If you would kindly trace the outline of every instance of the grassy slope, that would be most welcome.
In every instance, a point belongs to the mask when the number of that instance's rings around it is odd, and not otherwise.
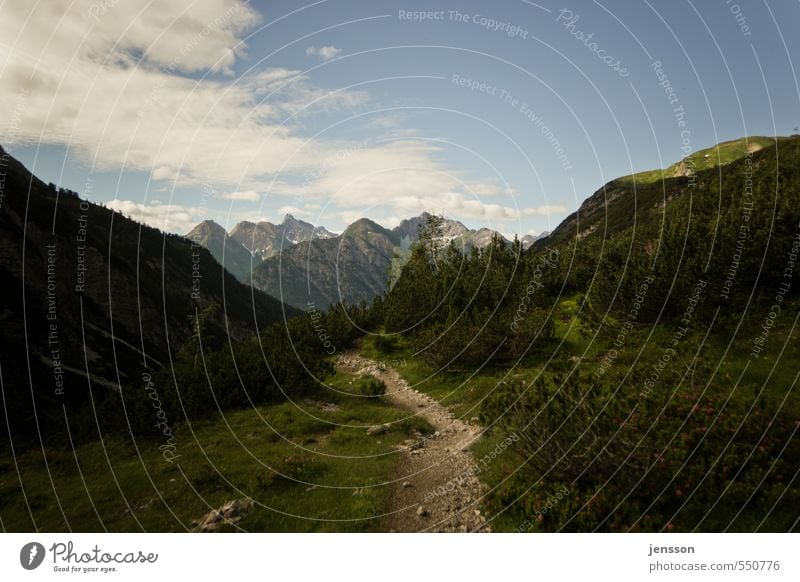
[[[46,451],[54,485],[51,485],[40,451],[18,454],[16,460],[37,527],[42,531],[104,531],[183,531],[191,521],[232,499],[250,496],[258,503],[239,525],[247,531],[381,531],[380,516],[387,504],[389,488],[382,485],[392,478],[398,456],[390,453],[394,446],[410,436],[419,423],[402,422],[403,412],[377,399],[362,397],[359,386],[366,380],[339,373],[327,382],[335,390],[326,390],[313,401],[298,403],[317,420],[290,403],[228,413],[224,419],[178,427],[176,434],[180,459],[172,465],[164,461],[153,442],[139,442],[139,453],[128,440],[118,437],[77,447],[76,451]],[[30,531],[34,529],[11,456],[0,460],[0,517],[5,530]],[[363,427],[379,423],[395,423],[388,434],[367,437]],[[336,404],[340,410],[325,412],[319,407],[321,402]],[[57,491],[65,516],[56,504],[53,489]],[[127,509],[121,490],[137,519]],[[85,479],[85,484],[76,468],[76,461]]]
[[[730,163],[745,156],[749,149],[754,150],[774,145],[776,139],[767,137],[751,136],[751,137],[728,141],[693,153],[686,157],[689,161],[686,165],[694,168],[696,172]],[[659,169],[641,172],[619,178],[620,182],[629,183],[650,184],[675,175],[682,161],[673,164],[664,170]]]

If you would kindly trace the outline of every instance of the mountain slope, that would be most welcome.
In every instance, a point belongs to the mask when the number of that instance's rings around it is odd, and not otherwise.
[[[216,312],[208,316],[202,339],[210,343],[223,341],[225,337],[242,338],[296,311],[240,283],[215,260],[209,251],[177,235],[168,235],[101,206],[82,200],[73,192],[46,185],[0,148],[0,162],[5,175],[0,221],[0,281],[2,285],[0,357],[4,395],[15,435],[36,434],[44,423],[63,426],[65,412],[80,409],[94,395],[129,384],[141,384],[144,375],[169,362],[171,356],[193,333],[190,316],[217,305]],[[91,430],[94,424],[78,417],[74,431]],[[32,419],[35,410],[39,424]]]
[[[328,239],[338,236],[321,226],[315,227],[310,223],[294,218],[291,214],[287,214],[281,224],[277,225],[264,221],[256,223],[245,221],[239,223],[231,230],[230,237],[234,239],[255,257],[265,260],[280,253],[284,249],[296,244],[313,239]]]
[[[367,219],[362,219],[352,224],[340,237],[305,241],[286,249],[279,255],[267,260],[253,271],[253,285],[258,288],[298,308],[307,309],[313,306],[322,309],[341,301],[350,304],[371,300],[385,290],[388,272],[395,249],[401,243],[399,235]]]
[[[520,240],[523,250],[529,249],[535,242],[539,240],[547,237],[550,233],[549,231],[545,231],[537,235],[530,234],[523,236]]]
[[[184,236],[196,244],[207,248],[215,259],[240,281],[247,282],[253,267],[260,263],[261,259],[257,256],[251,255],[250,251],[233,236],[229,236],[223,227],[210,219],[202,222]]]
[[[403,239],[413,242],[418,238],[419,229],[425,224],[430,214],[424,211],[420,216],[414,217],[401,221],[399,225],[392,230]],[[445,218],[443,222],[441,236],[448,241],[456,238],[470,232],[468,228],[460,222],[455,220]]]
[[[337,235],[328,231],[325,227],[321,226],[316,227],[310,223],[297,219],[290,214],[286,214],[283,221],[280,226],[283,232],[283,235],[290,243],[295,244],[314,239],[327,239],[336,237]]]
[[[576,211],[563,220],[547,237],[537,240],[533,246],[537,248],[591,235],[610,236],[631,226],[637,221],[647,219],[652,213],[661,211],[666,203],[687,192],[692,188],[696,174],[720,166],[725,166],[774,144],[775,138],[751,137],[722,143],[695,153],[663,170],[654,170],[621,177],[610,181],[587,198]]]
[[[444,218],[442,222],[441,237],[441,242],[447,244],[451,242],[455,243],[456,247],[462,250],[468,251],[474,248],[482,248],[488,245],[494,235],[499,235],[504,240],[508,241],[496,231],[486,228],[481,228],[477,230],[471,230],[462,223],[456,220]],[[417,240],[420,227],[425,224],[430,214],[425,212],[419,216],[404,220],[392,231],[401,237],[402,245],[405,249],[413,242]]]
[[[264,260],[279,253],[281,249],[292,244],[284,239],[282,229],[269,222],[263,222],[255,223],[247,221],[240,222],[231,230],[230,237],[238,242],[249,252],[254,256]]]

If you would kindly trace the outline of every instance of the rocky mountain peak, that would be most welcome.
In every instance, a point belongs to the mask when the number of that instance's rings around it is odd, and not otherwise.
[[[201,222],[196,226],[187,234],[187,238],[191,238],[191,234],[202,235],[215,235],[226,236],[227,233],[223,227],[213,220],[208,219]]]

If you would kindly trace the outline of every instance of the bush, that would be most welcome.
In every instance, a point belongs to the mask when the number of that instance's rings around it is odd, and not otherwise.
[[[361,385],[360,391],[363,395],[373,397],[377,397],[385,395],[386,390],[386,386],[383,381],[378,379],[373,378]]]
[[[513,382],[504,385],[486,401],[481,414],[485,423],[493,421],[503,436],[516,437],[511,447],[518,455],[519,471],[499,485],[488,502],[492,511],[504,510],[518,522],[532,521],[530,528],[540,531],[694,531],[754,531],[788,531],[796,517],[798,494],[789,487],[794,472],[791,459],[797,459],[798,445],[792,437],[796,418],[775,399],[759,393],[756,386],[743,386],[734,399],[726,382],[705,382],[703,377],[711,366],[699,366],[695,385],[682,383],[667,375],[648,397],[642,397],[636,382],[616,391],[617,383],[610,378],[594,379],[577,370],[568,377],[557,374],[540,378],[529,385]],[[564,498],[549,507],[548,502],[559,490]],[[768,486],[761,482],[768,475]]]

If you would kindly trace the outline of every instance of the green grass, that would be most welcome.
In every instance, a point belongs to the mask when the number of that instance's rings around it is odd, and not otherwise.
[[[693,153],[688,156],[687,166],[694,168],[695,172],[727,164],[744,157],[748,151],[748,147],[763,148],[774,144],[774,138],[754,136],[728,141]],[[671,165],[663,171],[659,169],[641,172],[619,178],[620,182],[631,183],[648,184],[660,181],[674,176],[679,166],[683,160]]]
[[[555,329],[554,335],[557,341],[563,342],[564,346],[577,354],[592,348],[593,331],[591,325],[586,321],[585,314],[581,309],[582,296],[578,294],[561,300],[553,313],[553,321]]]
[[[380,515],[387,509],[389,490],[385,483],[393,477],[398,456],[391,450],[417,431],[431,430],[422,420],[402,420],[408,415],[380,399],[361,396],[361,386],[369,380],[337,373],[313,399],[226,413],[224,418],[176,427],[178,460],[173,464],[165,462],[153,441],[138,441],[138,452],[130,440],[115,436],[71,450],[49,449],[45,452],[52,480],[51,484],[41,451],[29,451],[16,455],[22,483],[17,477],[14,460],[7,456],[0,463],[0,518],[8,531],[31,531],[35,529],[22,495],[23,487],[39,531],[139,531],[183,531],[191,521],[230,500],[250,496],[257,503],[239,525],[247,531],[381,531]],[[379,436],[367,436],[365,426],[392,422],[390,431]],[[55,501],[55,489],[65,515]],[[81,481],[78,465],[86,481]]]

